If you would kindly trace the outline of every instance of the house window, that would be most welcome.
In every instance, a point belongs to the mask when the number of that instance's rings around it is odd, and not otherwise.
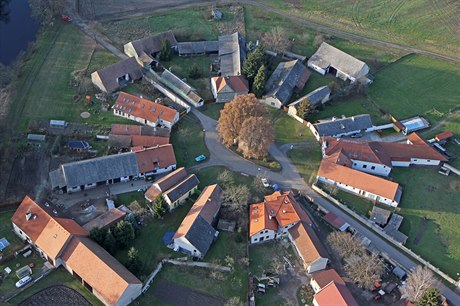
[[[269,236],[266,236],[265,239],[269,239]]]
[[[427,162],[430,162],[430,160],[427,160]]]
[[[371,170],[375,170],[375,166],[371,166]]]
[[[364,170],[366,167],[367,169],[367,165],[363,165]]]
[[[254,240],[252,241],[257,242],[258,240],[258,238],[254,238]]]
[[[358,164],[356,163],[352,164],[355,166]]]

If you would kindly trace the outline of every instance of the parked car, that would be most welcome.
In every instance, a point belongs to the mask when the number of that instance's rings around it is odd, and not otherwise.
[[[270,185],[267,179],[266,178],[262,178],[261,180],[264,187],[266,188],[270,187]]]
[[[352,138],[360,138],[364,135],[360,133],[354,133],[356,134],[352,134],[351,137]]]
[[[198,162],[202,161],[206,159],[206,156],[202,154],[202,155],[199,156],[195,158],[195,161]]]
[[[20,288],[24,286],[30,282],[31,282],[33,278],[31,277],[33,276],[28,275],[21,279],[17,282],[16,283],[16,288]]]

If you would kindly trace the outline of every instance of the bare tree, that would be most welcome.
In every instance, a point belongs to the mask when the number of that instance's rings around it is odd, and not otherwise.
[[[277,26],[270,31],[265,33],[262,37],[262,40],[264,44],[267,48],[272,50],[275,51],[287,51],[290,49],[291,45],[291,41],[289,40],[287,32],[282,28],[278,26]]]
[[[224,202],[231,206],[234,209],[243,212],[245,211],[250,197],[250,192],[249,188],[245,185],[229,185],[224,191]]]
[[[239,297],[233,297],[231,298],[230,299],[226,301],[225,306],[241,306],[246,305],[242,302],[241,301]]]
[[[429,288],[433,286],[435,280],[434,279],[433,272],[426,267],[417,266],[413,271],[409,273],[406,283],[402,291],[407,297],[410,301],[415,303],[419,301],[419,300]]]
[[[337,232],[335,231],[328,235],[327,239],[330,244],[334,250],[338,252],[343,258],[356,257],[362,257],[360,256],[366,252],[363,247],[354,237],[347,233],[341,232]]]
[[[348,276],[356,283],[362,288],[371,289],[376,281],[380,281],[384,266],[382,262],[377,255],[373,254],[370,255],[364,252],[362,254],[357,256],[351,257],[347,259],[347,263],[344,268]]]
[[[217,182],[223,186],[225,186],[230,185],[234,183],[234,178],[232,173],[227,169],[226,169],[220,173],[217,178]]]

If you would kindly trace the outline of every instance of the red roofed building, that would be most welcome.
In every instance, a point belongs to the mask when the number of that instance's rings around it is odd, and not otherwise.
[[[45,208],[41,206],[26,196],[11,219],[14,231],[20,238],[28,242],[46,259],[56,267],[62,265],[79,281],[99,299],[106,305],[121,306],[128,305],[141,294],[142,282],[139,280],[120,263],[100,246],[87,237],[89,233],[73,220],[65,218],[56,217],[47,212]]]
[[[171,129],[173,125],[179,121],[179,113],[175,110],[159,103],[155,103],[149,100],[129,94],[121,91],[113,107],[112,106],[114,115],[129,119],[140,123],[146,125],[154,127],[159,126],[163,126]]]
[[[344,281],[334,269],[327,269],[329,270],[325,270],[314,273],[311,278],[310,283],[315,293],[319,291],[323,288],[325,287],[332,282],[334,282],[341,285],[346,285]]]
[[[323,220],[327,222],[329,224],[336,229],[341,231],[342,232],[349,228],[349,224],[347,223],[342,219],[333,213],[331,212],[330,212],[323,216]]]
[[[338,283],[334,281],[332,281],[318,292],[314,295],[313,304],[315,306],[359,306],[357,302],[347,287],[343,284]]]
[[[165,144],[167,145],[158,146],[150,148],[135,152],[135,155],[140,176],[147,176],[155,174],[159,174],[171,171],[176,168],[176,160],[172,144]]]
[[[249,91],[249,87],[248,82],[243,76],[239,75],[240,76],[215,77],[211,78],[211,87],[213,95],[217,103],[228,102],[232,100],[237,96],[242,95],[247,95]]]

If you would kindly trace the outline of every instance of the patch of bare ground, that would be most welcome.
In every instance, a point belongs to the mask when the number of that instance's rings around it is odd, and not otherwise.
[[[29,297],[20,303],[19,302],[19,306],[30,306],[53,305],[81,306],[92,306],[81,294],[74,290],[68,287],[64,286],[53,286],[44,289],[40,291]]]
[[[224,16],[223,20],[216,22],[216,26],[221,34],[231,34],[235,32],[239,32],[245,34],[244,10],[242,6],[233,5],[228,7],[231,17]]]

